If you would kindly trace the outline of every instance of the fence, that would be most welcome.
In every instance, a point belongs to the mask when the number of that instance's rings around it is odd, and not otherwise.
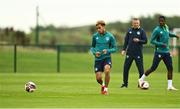
[[[84,45],[58,45],[54,46],[46,45],[37,45],[39,46],[33,45],[23,45],[25,46],[19,45],[0,45],[0,73],[3,72],[55,72],[93,72],[94,57],[89,53],[89,50],[90,46]],[[151,64],[153,56],[154,48],[150,46],[145,46],[143,50],[144,54],[144,60],[145,68],[147,68],[151,66]],[[119,54],[115,54],[114,56],[113,54],[113,68],[115,72],[122,72],[124,57],[120,56]],[[180,47],[177,47],[178,52],[179,51],[177,56],[173,57],[175,71],[176,71],[180,72]],[[121,49],[121,46],[118,46],[118,49]],[[137,71],[137,69],[133,70],[131,71]],[[160,71],[163,71],[161,68],[160,69]],[[165,68],[161,66],[162,68],[163,69]]]

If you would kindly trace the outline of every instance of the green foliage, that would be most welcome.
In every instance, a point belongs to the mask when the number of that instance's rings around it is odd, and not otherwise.
[[[39,42],[40,44],[44,44],[55,45],[60,44],[83,45],[90,45],[91,43],[91,37],[94,32],[96,32],[96,28],[94,24],[92,25],[83,26],[70,28],[71,27],[55,27],[54,25],[50,24],[51,25],[43,26],[39,26]],[[31,28],[31,32],[27,34],[21,31],[15,31],[12,29],[13,31],[6,31],[11,29],[0,29],[0,43],[8,43],[12,44],[16,43],[21,44],[35,44],[35,28]],[[127,31],[131,26],[131,21],[126,22],[116,21],[114,22],[107,22],[107,28],[106,26],[107,31],[109,31],[113,33],[119,45],[123,44],[123,42],[125,34]],[[141,16],[140,15],[141,25],[147,33],[148,37],[150,37],[152,31],[155,26],[158,25],[158,18],[160,14],[154,14],[156,15],[144,17],[146,16]],[[166,17],[168,26],[169,24],[170,29],[176,28],[180,28],[180,16],[174,16],[170,17]]]
[[[1,29],[0,27],[0,44],[7,44],[5,43],[12,44],[21,44],[22,45],[29,44],[30,40],[26,34],[25,33],[25,32],[17,30],[15,30],[12,28],[7,28]]]
[[[41,41],[40,42],[44,44],[52,44],[51,41],[55,39],[56,42],[54,43],[53,44],[86,44],[90,45],[91,43],[91,37],[94,32],[96,32],[96,30],[95,25],[91,25],[79,27],[70,28],[66,27],[55,27],[51,25],[50,25],[46,27],[41,27],[40,30]],[[127,22],[116,21],[114,22],[107,23],[106,30],[112,32],[114,35],[117,41],[118,45],[124,44],[123,43],[123,42],[125,34],[127,31],[131,26],[131,21]],[[158,20],[159,14],[155,14],[155,15],[146,17],[142,16],[140,18],[141,22],[141,26],[146,32],[148,37],[150,37],[152,31],[158,24]],[[176,28],[180,28],[180,17],[178,16],[173,16],[171,17],[167,17],[167,24],[169,25],[170,29]],[[47,34],[50,32],[52,34]],[[34,31],[31,32],[34,33]]]
[[[147,31],[152,31],[155,26],[159,24],[158,21],[158,17],[159,19],[160,14],[155,14],[154,16],[140,17],[142,27]],[[180,28],[180,17],[178,16],[174,16],[170,17],[166,17],[166,19],[167,23],[170,28],[171,29],[176,28]]]

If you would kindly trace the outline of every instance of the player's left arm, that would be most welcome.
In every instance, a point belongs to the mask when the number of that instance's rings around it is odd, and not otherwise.
[[[180,38],[180,36],[173,33],[169,32],[169,36],[172,37]]]
[[[95,55],[97,51],[96,51],[95,47],[96,43],[95,37],[93,35],[92,41],[92,45],[90,49],[91,52]]]
[[[110,48],[108,49],[107,50],[108,53],[112,53],[116,52],[117,48],[116,41],[113,35],[110,40]]]

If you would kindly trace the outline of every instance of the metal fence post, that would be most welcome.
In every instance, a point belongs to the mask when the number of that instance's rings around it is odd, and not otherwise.
[[[60,45],[57,45],[57,72],[60,72]]]
[[[17,69],[17,45],[15,43],[14,48],[14,73],[16,73]]]

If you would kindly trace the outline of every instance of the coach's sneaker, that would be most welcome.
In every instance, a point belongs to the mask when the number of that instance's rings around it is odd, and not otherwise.
[[[168,87],[167,90],[171,91],[175,91],[179,90],[172,86],[170,87]]]
[[[124,84],[123,85],[122,83],[121,88],[128,88],[128,85]]]

